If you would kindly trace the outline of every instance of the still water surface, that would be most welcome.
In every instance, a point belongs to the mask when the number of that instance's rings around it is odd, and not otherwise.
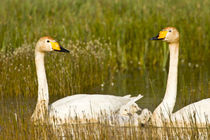
[[[118,72],[113,76],[108,77],[106,81],[97,86],[88,88],[85,93],[94,94],[94,93],[101,94],[107,94],[123,96],[124,95],[130,94],[134,96],[140,94],[144,96],[142,99],[137,102],[141,108],[147,108],[153,111],[161,101],[164,96],[167,78],[167,70],[160,70],[156,68],[149,68],[144,70],[139,70],[128,72]],[[178,87],[178,91],[176,103],[174,111],[175,110],[179,109],[186,105],[202,99],[210,97],[209,89],[210,89],[209,75],[209,71],[208,67],[200,66],[197,67],[193,66],[187,66],[180,64],[179,68]],[[5,118],[9,115],[12,116],[16,114],[20,117],[24,114],[29,118],[32,113],[35,107],[37,97],[32,97],[28,98],[24,97],[19,97],[17,98],[11,98],[1,99],[0,103],[1,107],[0,114],[1,119]],[[52,97],[50,94],[50,103],[64,97],[58,96],[60,97]]]
[[[135,95],[142,94],[144,97],[137,102],[141,108],[149,108],[150,110],[154,110],[164,97],[165,90],[167,81],[167,70],[160,70],[152,68],[148,69],[142,70],[123,73],[118,73],[112,78],[108,81],[97,87],[93,87],[89,89],[89,93],[99,93],[103,94],[124,95],[128,94]],[[209,93],[210,85],[208,71],[209,69],[205,67],[201,67],[189,66],[180,65],[179,70],[178,83],[178,87],[176,103],[174,111],[179,109],[186,105],[200,100],[206,98],[210,98],[210,91]]]

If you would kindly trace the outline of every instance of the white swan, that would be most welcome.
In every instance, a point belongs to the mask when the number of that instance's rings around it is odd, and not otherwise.
[[[157,36],[152,38],[151,40],[161,40],[165,41],[169,43],[170,55],[170,61],[168,77],[166,90],[165,95],[162,101],[159,105],[154,111],[152,117],[151,116],[152,123],[158,126],[163,126],[165,122],[166,123],[170,123],[176,126],[190,126],[194,123],[198,126],[206,126],[206,124],[210,124],[210,98],[205,99],[191,104],[185,107],[174,113],[172,113],[175,104],[177,92],[177,82],[178,66],[179,44],[179,33],[177,29],[173,27],[168,27],[161,30]]]
[[[128,95],[123,97],[110,95],[100,95],[94,94],[96,95],[81,94],[69,96],[59,100],[55,102],[49,106],[49,97],[47,80],[45,70],[44,61],[44,57],[46,52],[54,51],[63,52],[69,52],[69,51],[61,47],[55,40],[50,37],[41,37],[37,43],[35,49],[35,60],[38,82],[38,98],[35,110],[31,118],[32,121],[41,123],[52,122],[52,121],[57,124],[68,123],[73,123],[76,117],[76,122],[90,122],[97,121],[98,116],[104,113],[110,113],[118,111],[122,106],[132,101],[136,101],[143,97],[139,95],[136,97],[131,97]]]
[[[135,104],[131,106],[133,107],[128,106],[124,105],[126,106],[121,107],[120,111],[108,116],[106,116],[104,120],[111,125],[118,126],[138,126],[147,123],[151,117],[152,113],[147,109],[143,109],[143,110],[138,107]],[[141,114],[138,114],[138,112],[141,112]]]

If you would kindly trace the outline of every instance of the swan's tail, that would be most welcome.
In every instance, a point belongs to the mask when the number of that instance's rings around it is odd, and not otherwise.
[[[122,96],[125,98],[131,98],[131,95],[130,94],[128,95]]]
[[[120,107],[119,114],[122,115],[129,115],[129,114],[133,115],[139,111],[143,110],[135,103],[135,102],[142,98],[143,97],[140,93],[138,96],[134,97],[128,97],[128,96],[126,97],[130,100],[127,100],[127,104],[126,102],[123,106]]]
[[[130,96],[132,95],[127,95],[122,97],[129,98],[130,100],[128,103],[127,101],[127,105],[135,103],[137,101],[143,97],[140,93],[138,96],[132,97]]]
[[[133,103],[137,101],[143,97],[140,93],[139,95],[135,97],[131,97],[130,103],[132,100]]]
[[[137,96],[133,97],[132,98],[130,94],[123,96],[125,98],[130,98],[131,100],[135,100],[135,102],[143,97],[144,96],[140,94]]]

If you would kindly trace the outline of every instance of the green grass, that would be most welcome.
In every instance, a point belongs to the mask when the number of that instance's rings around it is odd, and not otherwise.
[[[91,88],[104,83],[112,82],[115,74],[119,71],[133,73],[133,70],[138,69],[145,85],[145,90],[141,91],[133,90],[136,92],[151,93],[148,98],[153,98],[152,103],[158,104],[163,96],[167,72],[157,71],[157,69],[167,68],[168,54],[167,46],[165,43],[150,41],[149,38],[153,37],[163,28],[167,26],[176,26],[180,32],[180,53],[178,99],[177,104],[180,107],[198,100],[209,97],[209,61],[210,19],[209,0],[177,0],[173,1],[163,0],[96,0],[24,0],[1,0],[0,3],[0,113],[0,139],[33,139],[56,138],[50,126],[34,126],[29,120],[35,106],[37,91],[37,83],[34,59],[34,50],[35,44],[40,37],[47,35],[51,36],[58,40],[63,47],[70,50],[71,54],[55,53],[51,53],[46,56],[46,68],[51,102],[53,97],[64,96],[79,93],[87,93]],[[75,128],[77,139],[93,138],[116,139],[124,138],[133,139],[144,139],[159,138],[159,131],[152,127],[120,129],[117,127],[110,128],[99,125],[94,126],[90,125],[80,131],[80,127]],[[198,132],[202,130],[195,128],[189,130],[181,129],[166,129],[162,132],[169,137],[199,139]],[[123,87],[115,87],[124,93],[131,82],[130,77],[123,77]],[[92,128],[96,129],[95,133],[91,133]],[[203,130],[209,132],[210,128],[207,128]],[[15,119],[15,112],[18,120]],[[188,67],[184,66],[192,65]]]
[[[45,35],[49,35],[55,38],[65,47],[73,52],[69,55],[51,55],[47,58],[46,63],[48,77],[53,85],[61,88],[57,90],[51,90],[52,94],[63,94],[68,95],[71,93],[77,93],[86,88],[103,82],[108,76],[117,71],[122,70],[144,69],[145,67],[158,66],[166,67],[168,51],[166,45],[160,42],[149,41],[149,38],[157,34],[163,27],[170,26],[174,26],[178,28],[181,34],[180,59],[186,64],[189,62],[193,64],[206,64],[209,59],[209,42],[210,38],[209,27],[210,19],[206,17],[210,14],[210,2],[207,0],[201,1],[193,0],[189,1],[187,0],[167,1],[153,0],[149,2],[145,0],[136,0],[132,1],[128,0],[119,1],[79,0],[76,1],[66,0],[61,1],[57,0],[39,0],[35,1],[31,0],[25,1],[17,0],[13,1],[7,0],[2,0],[0,6],[0,51],[1,49],[0,63],[1,81],[3,81],[0,87],[1,95],[32,95],[36,94],[36,79],[33,54],[35,44],[40,37]],[[66,91],[61,90],[65,87]],[[72,88],[73,84],[76,89]],[[95,44],[90,43],[95,42]]]
[[[69,0],[65,0],[61,1],[57,0],[38,0],[36,1],[30,0],[22,2],[21,0],[9,1],[11,0],[2,0],[0,6],[0,47],[1,51],[12,51],[16,48],[20,47],[24,44],[32,44],[32,42],[37,41],[42,35],[49,35],[59,40],[64,39],[67,41],[63,43],[64,47],[69,40],[78,40],[86,42],[90,41],[96,38],[101,38],[112,43],[111,49],[113,53],[112,57],[116,57],[119,67],[126,69],[131,65],[138,68],[138,62],[140,61],[142,65],[156,64],[163,59],[162,51],[159,47],[155,48],[154,46],[162,46],[162,44],[149,41],[149,38],[157,34],[162,27],[170,26],[174,26],[178,28],[181,34],[181,58],[185,59],[188,61],[198,61],[207,60],[209,52],[209,42],[210,38],[209,27],[210,19],[206,17],[210,16],[210,2],[207,0],[190,0],[192,1],[184,0],[169,1],[167,0],[152,0],[149,2],[146,0],[132,0],[114,1],[110,0],[106,1],[90,0],[79,0],[75,1]],[[154,59],[159,57],[162,59]],[[129,64],[132,60],[133,64]]]
[[[165,127],[161,128],[157,128],[152,126],[148,126],[128,127],[110,126],[105,124],[96,123],[94,124],[81,124],[64,126],[65,136],[69,139],[81,140],[90,139],[100,139],[105,140],[113,139],[117,140],[126,139],[135,140],[140,139],[144,140],[151,139],[194,139],[200,140],[201,139],[208,139],[210,136],[210,129],[208,126],[201,129],[195,127],[189,128],[169,128]],[[0,116],[0,139],[10,139],[8,140],[17,139],[30,139],[34,140],[41,139],[61,139],[60,134],[56,135],[51,125],[35,125],[29,121],[32,110],[34,104],[30,103],[34,100],[30,98],[25,99],[19,98],[14,99],[4,101],[0,102],[0,113],[4,114]],[[10,101],[11,103],[6,102]]]
[[[96,84],[101,83],[106,79],[108,79],[104,77],[107,76],[109,72],[110,67],[113,67],[109,61],[112,61],[109,57],[110,50],[110,44],[103,41],[98,40],[94,40],[86,43],[77,41],[73,43],[70,41],[65,47],[71,50],[70,54],[60,53],[55,52],[47,54],[45,58],[46,64],[45,66],[49,85],[51,95],[69,95],[75,93],[81,93],[82,89],[88,88],[89,86],[93,86]],[[36,72],[34,58],[34,43],[31,45],[25,45],[21,47],[16,49],[13,53],[1,54],[0,60],[1,68],[1,72],[0,79],[2,80],[0,88],[0,92],[2,96],[6,97],[17,96],[30,96],[37,95],[37,85]]]

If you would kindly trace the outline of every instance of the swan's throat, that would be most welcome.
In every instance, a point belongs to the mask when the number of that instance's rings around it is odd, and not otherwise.
[[[48,117],[48,107],[49,99],[48,86],[46,76],[44,64],[44,53],[40,52],[36,50],[35,51],[35,61],[37,74],[38,82],[38,98],[35,110],[31,118],[33,120],[31,121],[38,122],[36,121],[43,123],[41,122],[45,122],[47,117]]]
[[[179,47],[179,43],[171,43],[169,44],[170,54],[170,59],[169,70],[167,84],[165,95],[162,102],[161,103],[155,110],[153,114],[158,115],[158,119],[160,116],[161,118],[163,117],[167,119],[169,118],[169,115],[171,115],[174,107],[175,106],[177,91],[177,81],[178,67],[178,63]]]
[[[36,69],[37,73],[38,87],[38,101],[40,101],[45,100],[48,104],[49,98],[48,87],[46,75],[45,71],[44,60],[44,53],[36,51],[35,53],[35,57]]]

